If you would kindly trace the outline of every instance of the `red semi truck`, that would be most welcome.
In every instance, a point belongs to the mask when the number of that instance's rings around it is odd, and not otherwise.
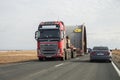
[[[47,22],[41,22],[39,26],[37,31],[35,33],[35,38],[37,41],[37,52],[39,60],[44,60],[48,58],[53,58],[63,60],[65,60],[76,57],[76,48],[72,46],[69,45],[71,45],[70,40],[69,38],[68,40],[68,36],[66,39],[66,28],[63,22],[61,21],[49,21]]]

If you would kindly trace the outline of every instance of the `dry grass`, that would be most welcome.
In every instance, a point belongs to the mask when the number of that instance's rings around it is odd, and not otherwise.
[[[30,51],[0,51],[0,64],[9,63],[17,62],[26,61],[33,60],[37,59],[37,55],[36,51],[28,50]]]
[[[120,63],[120,50],[113,50],[112,52],[114,60]]]
[[[28,50],[30,51],[0,51],[0,64],[8,63],[19,62],[24,61],[37,60],[37,52],[32,50]],[[112,52],[114,60],[120,63],[120,50],[113,50]]]
[[[120,56],[120,50],[113,50],[112,53]]]

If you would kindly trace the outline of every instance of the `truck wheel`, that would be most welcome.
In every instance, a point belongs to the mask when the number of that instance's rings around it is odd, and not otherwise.
[[[71,55],[72,55],[71,51],[69,51],[69,59],[71,59]]]
[[[71,59],[71,54],[70,52],[69,59]]]
[[[71,58],[75,58],[76,57],[76,53],[77,52],[73,51],[71,53]]]
[[[64,57],[66,61],[67,59],[67,52],[65,48],[64,50]]]
[[[65,50],[65,60],[67,60],[71,58],[71,54],[69,50]]]
[[[66,50],[65,55],[65,60],[68,60],[68,52]]]
[[[73,51],[71,51],[71,58],[75,58],[73,56]]]
[[[65,61],[65,57],[63,57],[59,59],[62,61]]]

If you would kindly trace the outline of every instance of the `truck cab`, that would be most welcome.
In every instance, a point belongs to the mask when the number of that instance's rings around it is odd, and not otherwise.
[[[46,22],[41,22],[39,26],[38,25],[38,29],[35,33],[35,38],[37,41],[37,52],[39,60],[42,60],[48,58],[58,58],[63,59],[65,58],[64,51],[66,49],[66,45],[65,42],[66,44],[65,37],[66,37],[65,32],[65,27],[63,22],[61,21],[50,21]]]

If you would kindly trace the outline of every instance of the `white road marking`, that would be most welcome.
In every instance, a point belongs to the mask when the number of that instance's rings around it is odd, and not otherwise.
[[[114,67],[117,72],[120,78],[120,71],[116,65],[112,62],[113,67]]]
[[[63,65],[65,63],[60,63],[62,64],[55,65],[55,67],[58,67]]]

